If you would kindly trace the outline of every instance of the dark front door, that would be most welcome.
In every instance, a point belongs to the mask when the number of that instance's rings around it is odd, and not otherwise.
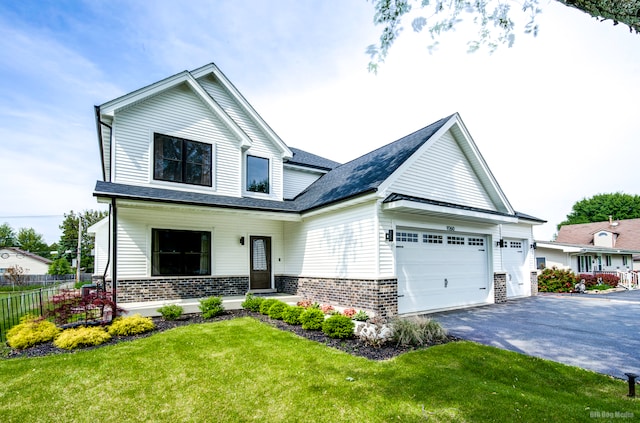
[[[263,289],[271,289],[271,238],[262,236],[250,236],[250,290]]]

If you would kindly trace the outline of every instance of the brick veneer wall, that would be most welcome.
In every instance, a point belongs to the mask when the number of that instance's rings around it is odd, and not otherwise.
[[[300,296],[307,299],[321,303],[327,303],[344,307],[351,307],[370,311],[381,317],[391,317],[398,314],[397,290],[398,286],[397,279],[343,279],[288,276],[276,276],[276,291]]]
[[[494,297],[495,303],[505,303],[507,300],[507,274],[503,272],[495,272],[494,275]]]
[[[249,276],[229,276],[227,277],[193,277],[189,278],[177,277],[159,277],[140,279],[118,280],[116,289],[118,302],[136,302],[170,300],[188,298],[197,298],[213,296],[230,296],[245,295],[249,288]],[[105,289],[112,290],[111,280],[107,280]]]
[[[533,271],[532,270],[530,279],[531,281],[531,295],[535,297],[538,293],[538,275],[537,271]]]

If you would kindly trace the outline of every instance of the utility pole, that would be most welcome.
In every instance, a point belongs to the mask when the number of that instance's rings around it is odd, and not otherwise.
[[[76,269],[76,282],[79,283],[80,281],[80,275],[81,251],[82,229],[82,218],[79,213],[78,216],[78,242],[77,246]]]

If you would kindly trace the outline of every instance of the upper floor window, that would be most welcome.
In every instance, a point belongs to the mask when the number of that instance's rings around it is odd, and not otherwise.
[[[212,186],[212,146],[213,145],[155,133],[154,136],[154,179],[158,180],[206,186]]]
[[[270,191],[269,170],[269,159],[248,155],[246,165],[246,190],[250,192],[266,193],[267,195]]]

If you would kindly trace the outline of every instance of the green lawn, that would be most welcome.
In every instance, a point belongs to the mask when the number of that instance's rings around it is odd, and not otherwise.
[[[608,421],[591,417],[598,413],[624,413],[635,418],[618,420],[631,421],[640,416],[640,400],[628,398],[626,382],[576,368],[468,342],[452,343],[406,354],[385,362],[374,362],[347,354],[270,327],[251,318],[239,319],[182,327],[139,340],[93,350],[34,359],[0,360],[0,422],[186,422],[250,421],[387,422],[391,421],[442,422],[524,421],[535,422]]]

